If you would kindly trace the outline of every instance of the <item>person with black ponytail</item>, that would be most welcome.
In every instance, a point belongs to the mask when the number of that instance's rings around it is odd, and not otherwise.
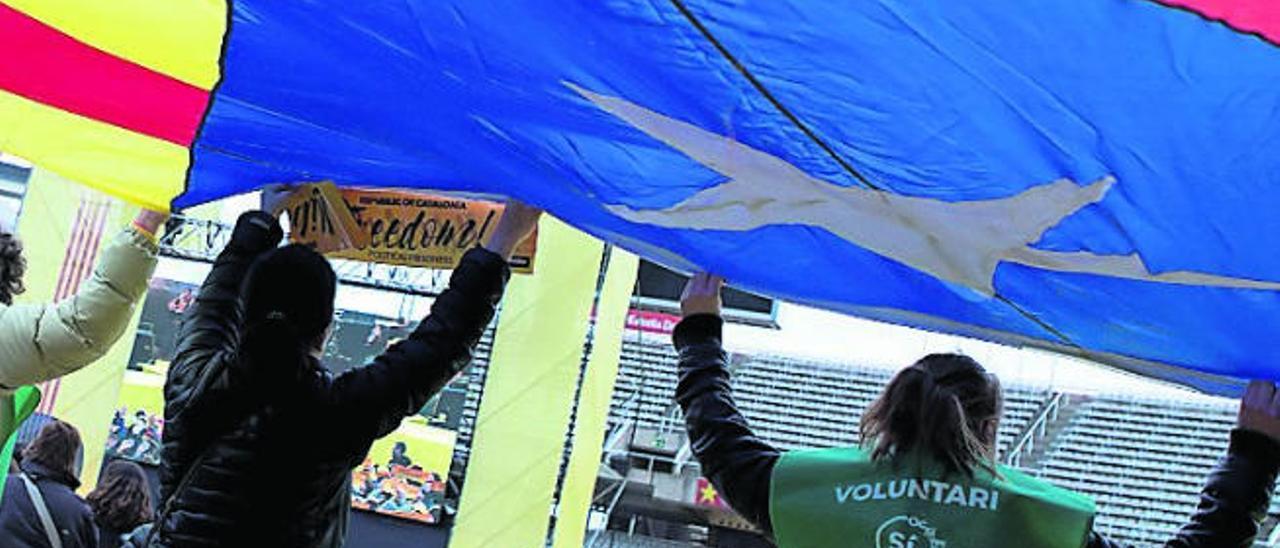
[[[375,440],[392,432],[466,367],[502,295],[510,273],[508,262],[515,248],[533,231],[542,211],[511,201],[484,245],[468,251],[450,277],[449,288],[435,299],[430,313],[406,339],[394,345],[368,365],[333,377],[320,362],[333,322],[337,278],[326,258],[302,245],[277,246],[284,236],[276,215],[290,191],[282,186],[264,189],[262,210],[243,214],[189,310],[165,384],[161,505],[146,546],[341,546],[345,540],[351,493],[351,470],[361,463]]]
[[[995,450],[1003,401],[1000,381],[970,357],[954,354],[931,354],[899,372],[861,418],[859,446],[803,451],[781,452],[754,434],[732,398],[727,356],[722,347],[721,279],[701,273],[689,282],[682,299],[683,319],[672,336],[680,357],[676,399],[684,413],[691,446],[704,474],[733,508],[774,538],[780,548],[864,546],[881,548],[970,547],[1116,548],[1121,545],[1091,531],[1095,508],[1091,499],[997,464]],[[1172,547],[1250,547],[1266,514],[1280,468],[1280,394],[1272,382],[1254,381],[1248,385],[1227,453],[1204,487],[1196,514],[1166,545]]]

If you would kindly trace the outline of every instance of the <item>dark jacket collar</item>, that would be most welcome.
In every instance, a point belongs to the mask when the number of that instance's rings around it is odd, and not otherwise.
[[[23,462],[20,466],[23,471],[34,480],[45,479],[62,484],[73,490],[78,489],[81,484],[78,478],[64,472],[56,471],[34,462]]]

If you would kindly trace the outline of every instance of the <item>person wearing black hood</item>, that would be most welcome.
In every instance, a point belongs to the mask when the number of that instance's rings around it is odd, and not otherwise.
[[[484,246],[469,250],[451,276],[449,288],[435,299],[430,313],[412,334],[367,365],[332,377],[319,362],[333,319],[336,277],[327,260],[307,247],[293,245],[277,248],[283,232],[274,214],[289,192],[276,186],[263,192],[263,210],[243,214],[189,311],[166,382],[160,510],[152,534],[152,546],[342,546],[350,504],[351,470],[362,462],[375,440],[392,432],[469,364],[474,348],[493,316],[509,275],[507,262],[516,246],[531,234],[542,211],[512,201]]]
[[[11,546],[65,548],[98,547],[98,534],[90,506],[74,491],[80,486],[79,471],[83,454],[83,446],[78,432],[72,425],[54,419],[44,426],[38,435],[22,452],[19,466],[20,472],[11,476],[4,487],[3,502],[0,506],[0,545]]]

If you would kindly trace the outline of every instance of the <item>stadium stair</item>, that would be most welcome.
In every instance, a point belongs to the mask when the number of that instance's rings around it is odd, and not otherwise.
[[[1046,417],[1045,425],[1042,431],[1036,419],[1030,422],[1016,439],[1021,440],[1027,437],[1032,437],[1034,441],[1031,449],[1022,453],[1020,461],[1017,467],[1024,470],[1039,470],[1042,461],[1056,446],[1059,442],[1059,435],[1068,428],[1079,411],[1081,405],[1088,400],[1088,396],[1064,394],[1058,405],[1056,418],[1052,416]],[[1049,412],[1048,408],[1053,404],[1050,397],[1036,413],[1036,417]]]

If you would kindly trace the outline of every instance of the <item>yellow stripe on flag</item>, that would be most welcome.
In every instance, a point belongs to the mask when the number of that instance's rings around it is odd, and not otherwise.
[[[562,489],[555,526],[553,548],[579,548],[584,546],[585,534],[600,466],[609,413],[619,368],[625,322],[639,267],[639,257],[615,246],[611,251],[599,302],[597,306],[597,318],[592,348],[581,388],[573,434],[573,443]]]
[[[544,217],[539,226],[538,264],[532,276],[513,276],[503,303],[480,408],[458,514],[450,540],[450,548],[528,548],[545,546],[553,495],[557,481],[601,257],[602,242],[553,218]]]
[[[219,60],[227,19],[226,0],[0,0],[4,3],[91,46],[206,90],[210,90],[219,78]]]
[[[155,209],[168,210],[170,201],[184,190],[185,175],[189,160],[189,152],[187,148],[53,108],[0,90],[0,149],[40,165],[57,166],[56,172],[64,177],[98,189],[136,204]]]

